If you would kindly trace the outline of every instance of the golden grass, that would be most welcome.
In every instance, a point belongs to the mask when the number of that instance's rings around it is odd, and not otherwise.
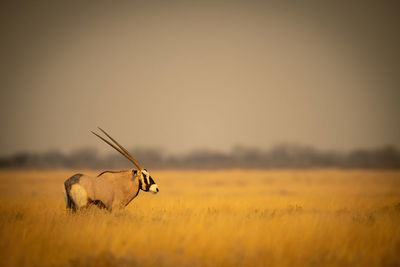
[[[400,171],[293,170],[249,171],[243,170],[221,171],[160,171],[152,173],[161,190],[158,196],[143,192],[123,211],[112,214],[93,208],[78,214],[65,213],[61,184],[75,171],[64,170],[60,171],[0,171],[0,266],[232,266],[367,266],[400,266]]]

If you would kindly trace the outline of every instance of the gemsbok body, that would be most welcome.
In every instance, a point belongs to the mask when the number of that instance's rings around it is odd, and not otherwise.
[[[159,191],[158,187],[146,169],[144,169],[132,155],[108,134],[103,129],[99,128],[115,145],[93,132],[91,132],[118,151],[134,164],[139,169],[131,169],[120,171],[105,171],[94,177],[89,176],[82,174],[75,174],[64,182],[64,196],[67,209],[75,211],[85,208],[91,205],[95,205],[101,208],[105,208],[110,212],[117,209],[121,209],[128,205],[138,194],[140,190],[155,193]]]

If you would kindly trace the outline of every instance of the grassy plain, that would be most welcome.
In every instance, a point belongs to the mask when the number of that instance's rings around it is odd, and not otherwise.
[[[278,170],[182,171],[155,171],[151,173],[161,189],[158,196],[143,192],[123,211],[110,214],[95,208],[73,215],[65,212],[61,186],[64,180],[76,172],[71,170],[53,171],[0,171],[0,266],[237,266],[400,266],[400,171],[344,170]],[[87,170],[88,174],[97,174]]]

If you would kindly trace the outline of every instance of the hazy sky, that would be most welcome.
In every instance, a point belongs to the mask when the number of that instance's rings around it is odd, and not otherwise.
[[[238,144],[267,148],[275,144],[285,142],[311,145],[323,149],[347,150],[360,147],[370,148],[387,144],[400,145],[400,63],[399,4],[395,1],[331,1],[315,1],[233,2],[224,1],[216,3],[200,1],[176,2],[147,2],[143,4],[119,4],[95,1],[91,4],[61,4],[32,1],[1,7],[1,80],[0,155],[27,150],[37,152],[58,149],[67,152],[80,147],[94,146],[103,151],[110,150],[89,132],[100,125],[126,146],[158,147],[172,153],[180,153],[194,149],[209,148],[217,150],[229,150],[233,145]]]

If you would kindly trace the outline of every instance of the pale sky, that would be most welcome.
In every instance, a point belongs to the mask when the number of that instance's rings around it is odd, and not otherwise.
[[[280,1],[264,4],[257,2],[182,2],[147,2],[143,4],[119,4],[94,1],[93,5],[77,3],[73,4],[40,3],[36,2],[1,7],[1,57],[0,156],[22,151],[42,152],[55,149],[68,152],[81,147],[94,147],[102,151],[111,150],[89,132],[99,126],[107,130],[126,147],[155,147],[171,153],[181,153],[196,149],[230,150],[236,144],[265,148],[281,143],[292,143],[310,145],[317,148],[347,151],[356,148],[371,148],[388,144],[400,145],[400,70],[399,3],[386,1],[359,1],[328,4],[324,1]]]

